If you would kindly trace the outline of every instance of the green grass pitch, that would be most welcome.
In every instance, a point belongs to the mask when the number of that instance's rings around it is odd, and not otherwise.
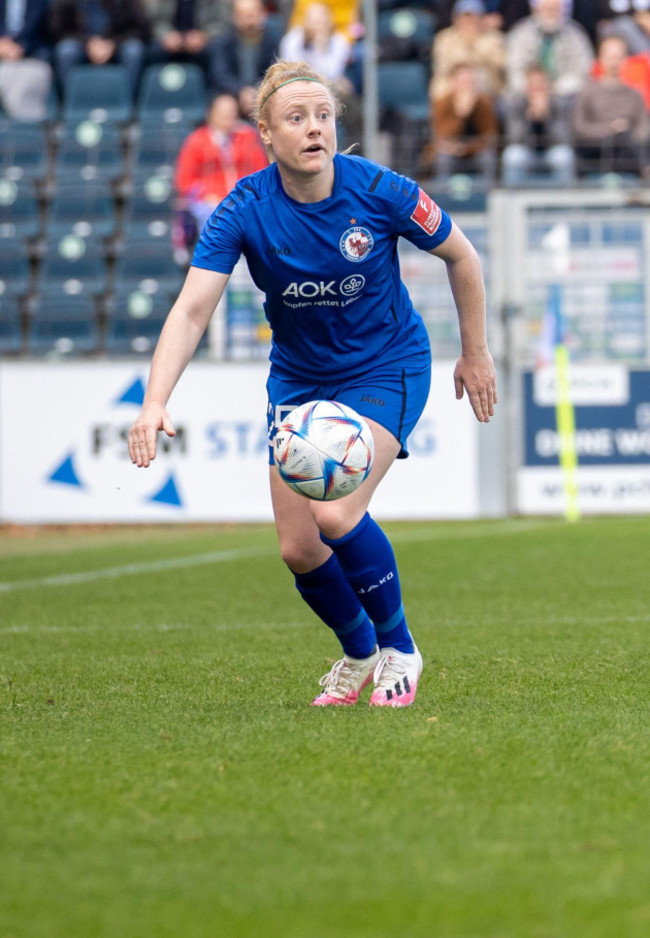
[[[398,555],[410,624],[424,655],[425,669],[415,705],[406,711],[371,709],[364,700],[352,708],[312,709],[318,679],[338,655],[334,639],[301,602],[277,554],[274,533],[266,526],[0,533],[0,938],[394,938],[646,938],[650,933],[650,685],[648,662],[650,615],[650,518],[590,519],[577,524],[539,520],[385,525]]]

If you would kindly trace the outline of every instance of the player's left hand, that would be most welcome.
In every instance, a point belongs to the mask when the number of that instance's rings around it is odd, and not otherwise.
[[[468,354],[463,353],[458,360],[454,373],[454,380],[456,392],[456,398],[460,400],[466,390],[477,420],[487,423],[494,414],[494,409],[498,399],[496,385],[496,373],[491,355],[487,350]]]

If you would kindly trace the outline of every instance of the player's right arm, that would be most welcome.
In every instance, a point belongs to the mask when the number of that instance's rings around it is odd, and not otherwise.
[[[149,380],[141,412],[129,432],[128,445],[131,462],[140,467],[147,467],[156,456],[157,431],[162,430],[169,436],[175,436],[173,424],[167,412],[166,406],[173,389],[193,355],[214,311],[222,296],[230,275],[196,267],[190,267],[185,283],[166,320],[154,353]]]

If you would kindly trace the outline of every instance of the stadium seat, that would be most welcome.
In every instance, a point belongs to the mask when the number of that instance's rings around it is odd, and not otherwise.
[[[0,354],[22,352],[23,342],[20,307],[16,296],[9,294],[2,294],[0,298]]]
[[[485,185],[479,176],[459,173],[450,177],[446,184],[436,186],[435,198],[437,205],[448,213],[475,212],[482,213],[486,211],[487,203],[487,193]]]
[[[29,352],[36,354],[56,353],[63,355],[73,353],[97,351],[99,346],[99,329],[93,299],[88,293],[71,294],[49,287],[47,291],[40,294],[34,304],[34,310],[29,322],[27,345]]]
[[[57,182],[70,181],[117,180],[123,175],[123,168],[122,146],[119,131],[113,126],[87,120],[77,124],[64,124],[60,131],[60,137],[54,166]]]
[[[48,165],[48,149],[46,135],[42,125],[8,120],[0,120],[0,176],[15,182],[32,181],[41,181],[46,177]]]
[[[95,236],[101,238],[111,237],[116,231],[116,211],[115,204],[109,184],[88,182],[83,184],[63,183],[56,189],[49,209],[47,227],[49,235],[62,237],[65,233],[71,232],[82,237]]]
[[[149,293],[162,293],[169,295],[178,291],[184,278],[184,269],[175,262],[170,233],[165,232],[158,238],[136,233],[124,240],[115,267],[115,283],[119,286],[127,287],[132,290],[137,288]]]
[[[0,239],[3,241],[16,238],[25,239],[35,238],[40,233],[40,214],[38,201],[35,195],[32,182],[18,183],[8,179],[0,179]]]
[[[6,239],[1,243],[0,258],[0,297],[5,295],[24,296],[29,292],[31,283],[31,268],[29,250],[25,241],[14,239]]]
[[[132,113],[132,99],[125,69],[119,65],[98,66],[94,65],[86,65],[73,68],[64,89],[63,102],[63,121],[70,123],[77,124],[88,119],[98,123],[110,122],[124,123],[130,120]]]
[[[167,175],[172,179],[178,154],[184,142],[195,126],[185,121],[174,123],[164,123],[157,119],[152,123],[148,121],[139,123],[136,140],[134,141],[132,168],[135,175]]]
[[[83,238],[71,233],[60,236],[55,234],[47,238],[45,250],[38,275],[39,292],[44,293],[47,285],[71,295],[86,293],[97,295],[103,292],[106,286],[107,272],[103,246],[98,238]]]
[[[429,113],[428,90],[428,71],[423,63],[416,61],[406,61],[404,62],[385,62],[378,65],[378,93],[380,109],[392,112],[414,120],[427,120]]]
[[[176,123],[182,120],[186,122],[197,123],[205,119],[206,94],[204,74],[198,66],[191,64],[170,63],[165,65],[150,65],[143,74],[137,106],[138,117],[142,121],[151,121],[157,119],[164,122]]]
[[[162,327],[170,308],[170,298],[164,293],[147,293],[139,289],[120,285],[110,304],[106,325],[106,351],[115,354],[151,353],[157,341]]]
[[[377,33],[379,61],[407,61],[418,59],[426,63],[430,60],[435,29],[435,15],[428,9],[406,7],[380,12],[378,18]]]
[[[170,222],[174,206],[175,192],[170,178],[154,174],[134,176],[131,193],[125,205],[126,225],[134,225],[148,226],[151,222],[162,221]]]

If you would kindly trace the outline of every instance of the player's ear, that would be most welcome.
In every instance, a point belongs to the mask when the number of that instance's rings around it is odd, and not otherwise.
[[[261,139],[263,143],[267,147],[271,145],[271,140],[268,125],[263,121],[258,121],[258,129]]]

